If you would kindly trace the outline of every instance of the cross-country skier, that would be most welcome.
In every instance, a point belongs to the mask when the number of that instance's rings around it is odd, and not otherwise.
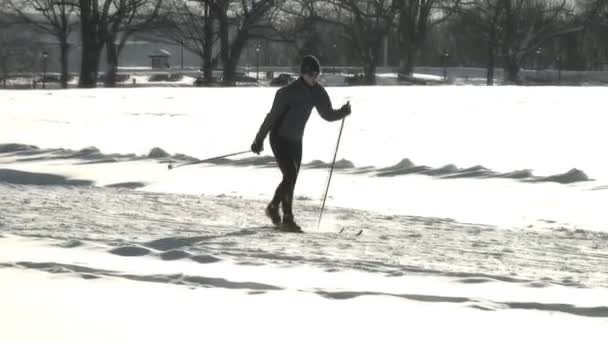
[[[274,224],[286,230],[297,231],[302,229],[295,223],[292,208],[294,190],[300,167],[302,155],[302,140],[306,124],[310,116],[313,107],[315,107],[322,118],[328,121],[338,121],[351,113],[351,108],[348,102],[339,109],[334,110],[326,90],[317,81],[320,71],[320,63],[315,57],[310,55],[303,58],[300,70],[301,76],[295,81],[277,91],[270,111],[263,122],[255,138],[251,147],[252,152],[258,154],[262,151],[265,138],[269,133],[271,147],[283,177],[281,182],[276,189],[273,199],[268,205],[265,211]],[[280,203],[283,211],[283,217],[282,221],[279,211]]]

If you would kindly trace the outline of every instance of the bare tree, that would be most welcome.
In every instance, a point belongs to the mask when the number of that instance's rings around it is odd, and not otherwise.
[[[608,0],[577,0],[577,5],[580,10],[582,16],[587,25],[608,26]]]
[[[416,65],[419,52],[426,40],[430,29],[434,26],[440,24],[452,15],[459,6],[462,0],[395,0],[399,8],[398,19],[398,26],[400,49],[400,72],[408,75],[412,74],[413,70]]]
[[[563,17],[569,14],[568,0],[501,0],[503,14],[500,22],[501,30],[501,51],[503,59],[506,81],[513,83],[521,83],[519,75],[523,59],[532,54],[550,39],[565,33],[581,29],[577,27],[561,27]]]
[[[280,41],[286,39],[279,30],[275,27],[274,23],[277,18],[278,10],[284,0],[263,0],[253,1],[250,3],[244,0],[208,0],[218,21],[219,31],[220,51],[219,55],[223,68],[223,81],[227,84],[233,84],[236,76],[236,69],[241,55],[248,42],[254,39],[276,40]],[[229,33],[232,27],[234,31],[233,34]]]
[[[81,64],[79,82],[79,87],[84,88],[92,88],[96,87],[101,52],[105,42],[105,33],[109,18],[116,10],[111,0],[79,0],[79,10],[81,29]]]
[[[4,29],[9,27],[14,24],[15,20],[7,0],[0,0],[0,28]]]
[[[131,26],[131,21],[138,17],[145,22],[150,19],[144,19],[144,13],[157,13],[160,0],[78,0],[79,16],[80,16],[82,49],[79,87],[87,88],[96,87],[99,64],[103,47],[110,41],[110,47],[114,52],[110,51],[110,64],[117,63],[118,54],[115,47],[116,38],[119,32],[128,32],[138,26]],[[115,80],[112,75],[109,80]],[[152,6],[153,10],[149,12]]]
[[[363,67],[365,80],[366,84],[375,84],[376,80],[375,75],[380,56],[383,39],[387,36],[392,26],[397,10],[394,2],[385,0],[370,0],[363,2],[355,0],[338,0],[337,4],[341,8],[346,10],[352,15],[350,24],[346,29],[346,31],[352,39],[355,46],[359,52]]]
[[[581,41],[579,45],[579,49],[585,61],[585,67],[593,69],[601,66],[608,57],[608,43],[606,38],[608,37],[608,0],[579,0],[577,3],[579,7],[578,19],[585,27],[584,34],[579,37]]]
[[[162,4],[162,0],[119,0],[117,3],[118,9],[117,14],[111,17],[105,35],[105,44],[108,68],[104,78],[104,85],[107,87],[114,87],[116,82],[116,76],[118,68],[119,57],[124,48],[127,41],[133,34],[149,27],[155,22]]]
[[[394,26],[394,21],[398,8],[396,3],[389,0],[300,0],[296,6],[285,10],[294,16],[307,17],[322,22],[334,25],[341,28],[345,35],[355,48],[363,68],[365,84],[376,84],[375,73],[381,53],[382,41]]]
[[[475,27],[475,32],[480,35],[487,45],[488,62],[487,67],[488,84],[493,84],[493,72],[496,58],[501,57],[506,81],[510,83],[521,83],[520,74],[521,66],[525,59],[535,55],[540,56],[540,48],[550,40],[566,34],[582,30],[582,26],[567,20],[572,15],[572,8],[567,0],[479,0],[463,2],[459,12],[468,24]]]
[[[75,17],[75,3],[71,0],[7,0],[8,6],[26,23],[32,25],[38,29],[56,38],[59,43],[60,49],[61,81],[62,88],[67,88],[68,84],[69,58],[70,45],[68,39],[72,31],[76,24]]]
[[[212,82],[212,72],[213,68],[217,63],[217,59],[213,58],[213,49],[217,39],[217,20],[213,11],[214,7],[210,6],[210,1],[203,1],[173,0],[168,3],[160,21],[162,22],[155,31],[157,35],[166,37],[174,43],[180,44],[184,48],[193,53],[201,58],[203,71],[205,82],[209,83]]]
[[[2,82],[2,86],[6,86],[6,81],[12,73],[21,73],[34,71],[37,60],[38,50],[33,45],[31,37],[26,36],[21,34],[7,31],[6,26],[2,25],[5,29],[0,32],[0,81]]]
[[[487,85],[493,85],[497,51],[500,47],[500,39],[501,21],[504,15],[503,8],[503,0],[479,0],[467,4],[461,8],[459,12],[465,25],[469,25],[474,28],[474,32],[478,34],[487,46]]]
[[[168,13],[164,18],[166,29],[158,31],[174,42],[181,44],[188,50],[202,58],[205,79],[209,82],[212,77],[212,68],[221,63],[223,70],[223,82],[229,85],[235,82],[236,71],[242,52],[249,42],[255,39],[266,40],[285,40],[280,31],[275,26],[275,22],[279,20],[277,14],[281,4],[286,0],[260,0],[256,1],[234,0],[175,0],[171,3]]]

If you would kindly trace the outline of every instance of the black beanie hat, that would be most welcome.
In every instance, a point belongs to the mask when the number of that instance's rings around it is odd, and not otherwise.
[[[304,56],[301,65],[301,74],[305,74],[313,72],[320,73],[320,64],[317,58],[311,55],[306,55],[308,56]]]

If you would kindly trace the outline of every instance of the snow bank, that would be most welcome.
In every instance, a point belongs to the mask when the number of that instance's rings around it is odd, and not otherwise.
[[[521,170],[499,173],[481,165],[461,169],[451,163],[439,168],[434,168],[424,165],[415,165],[409,158],[405,158],[396,164],[388,167],[378,168],[370,166],[353,170],[355,166],[352,161],[345,159],[338,160],[334,165],[335,169],[354,174],[373,174],[379,177],[392,177],[416,174],[448,178],[486,178],[490,177],[518,179],[533,182],[555,182],[563,184],[568,184],[591,180],[582,170],[573,169],[565,173],[547,176],[534,176],[531,170]],[[61,159],[76,159],[75,163],[80,164],[114,163],[122,161],[140,160],[144,157],[138,157],[133,154],[103,154],[95,147],[90,147],[75,151],[64,149],[51,149],[45,150],[31,145],[13,144],[2,144],[0,148],[0,155],[5,154],[17,157],[16,162],[28,162]],[[237,159],[223,158],[210,161],[209,164],[228,166],[248,166],[269,167],[277,165],[273,156],[254,156]],[[179,153],[172,155],[158,147],[154,147],[150,151],[144,158],[157,159],[164,163],[173,162],[190,162],[198,159]],[[304,167],[314,169],[326,169],[331,167],[331,163],[320,160],[314,160],[308,163],[303,164]],[[114,185],[135,188],[140,187],[138,182],[128,182],[123,184],[119,183]],[[33,155],[41,155],[45,156],[31,157]],[[20,157],[26,155],[25,159]]]
[[[535,181],[540,181],[555,182],[565,184],[571,183],[578,182],[590,181],[590,179],[583,171],[576,169],[572,169],[568,171],[568,172],[538,179]]]
[[[72,179],[56,175],[41,173],[35,173],[6,169],[0,169],[0,182],[25,185],[58,185],[81,186],[85,186],[92,185],[93,181]]]

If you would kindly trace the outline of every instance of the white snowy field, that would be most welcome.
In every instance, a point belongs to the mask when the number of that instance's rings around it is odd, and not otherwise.
[[[454,218],[458,220],[510,226],[527,226],[549,221],[584,229],[607,230],[608,211],[602,209],[608,198],[608,165],[603,160],[604,139],[603,88],[543,87],[366,87],[328,88],[336,108],[351,100],[354,113],[347,119],[338,157],[353,162],[355,168],[347,168],[332,181],[333,205],[408,214]],[[54,91],[1,91],[2,115],[0,130],[2,142],[36,145],[43,151],[59,148],[77,150],[93,146],[105,155],[118,153],[145,155],[155,146],[170,153],[205,158],[247,150],[273,99],[275,88],[205,89],[151,88]],[[12,163],[11,168],[79,177],[96,181],[102,185],[127,181],[146,183],[144,190],[195,193],[237,193],[256,198],[268,198],[274,190],[278,172],[274,168],[222,167],[197,166],[168,172],[155,162],[94,155],[92,161],[127,160],[123,163],[83,165],[48,154],[26,162],[28,155],[0,154],[0,162]],[[331,162],[340,123],[328,124],[313,113],[306,132],[304,144],[304,163],[318,160]],[[297,190],[299,195],[318,200],[322,194],[327,176],[325,168],[302,172]],[[267,143],[265,157],[272,159]],[[244,166],[260,164],[253,160]]]
[[[389,216],[349,209],[331,208],[328,213],[344,230],[328,227],[301,234],[276,233],[265,225],[265,219],[258,214],[265,202],[226,196],[198,196],[141,192],[122,189],[19,185],[0,185],[3,233],[0,239],[0,276],[2,280],[0,323],[1,341],[83,341],[182,340],[202,337],[215,341],[251,340],[255,341],[318,340],[388,341],[409,339],[429,341],[458,340],[480,341],[495,340],[603,341],[608,331],[608,297],[606,263],[608,252],[608,236],[602,233],[562,230],[545,231],[501,229],[489,226],[465,224],[446,219],[405,216]],[[309,225],[316,220],[317,206],[304,203],[299,210],[302,223]]]
[[[336,108],[349,99],[354,113],[347,119],[324,220],[317,229],[320,202],[340,123],[325,123],[313,111],[304,140],[304,165],[297,185],[295,212],[306,234],[281,234],[270,229],[262,211],[280,178],[267,146],[263,154],[168,170],[167,164],[247,150],[272,101],[276,88],[217,89],[158,88],[51,91],[0,91],[0,341],[120,341],[206,338],[213,341],[356,340],[498,340],[603,341],[608,331],[608,256],[607,167],[603,160],[602,88],[444,87],[379,87],[327,88]],[[172,156],[147,155],[153,147],[160,147]]]

